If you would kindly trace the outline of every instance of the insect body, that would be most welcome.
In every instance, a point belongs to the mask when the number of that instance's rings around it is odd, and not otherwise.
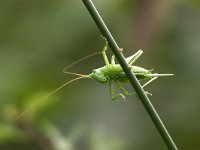
[[[109,63],[108,58],[106,54],[106,50],[108,49],[108,44],[106,40],[106,43],[102,51],[103,58],[106,65],[97,69],[95,69],[88,75],[86,75],[70,72],[67,71],[70,67],[94,55],[98,54],[100,53],[95,53],[87,56],[73,63],[67,67],[65,68],[63,72],[67,74],[77,75],[78,77],[67,82],[53,91],[36,103],[30,108],[26,110],[16,117],[16,121],[20,118],[27,112],[43,100],[47,99],[50,96],[60,90],[60,89],[73,82],[83,78],[88,78],[97,80],[98,82],[105,83],[109,83],[110,92],[112,100],[114,100],[120,97],[124,99],[125,99],[125,96],[129,96],[137,94],[134,92],[128,92],[121,84],[121,82],[128,83],[128,79],[121,66],[120,65],[115,63],[115,56],[113,55],[111,59],[111,63]],[[161,76],[173,76],[173,74],[164,74],[152,73],[152,70],[148,70],[144,68],[132,65],[142,54],[143,52],[144,51],[140,50],[134,54],[126,59],[127,62],[130,67],[131,70],[139,81],[145,79],[150,79],[142,86],[143,88],[147,85],[156,79]],[[113,83],[114,83],[118,86],[121,91],[121,93],[115,94],[114,91]]]
[[[110,81],[110,80],[122,82],[128,82],[128,79],[122,68],[119,64],[110,64],[112,65],[102,67],[97,69],[94,69],[92,73],[88,75],[92,78],[95,79],[100,82],[104,83]],[[147,78],[151,78],[152,76],[151,70],[148,70],[141,67],[135,66],[131,66],[131,70],[136,76],[138,80],[146,79]]]
[[[91,74],[87,75],[78,74],[74,73],[68,72],[65,70],[64,69],[64,73],[77,75],[82,77],[83,78],[89,78],[97,80],[99,82],[104,83],[108,82],[109,83],[110,91],[112,99],[113,100],[117,99],[117,98],[121,97],[125,99],[125,96],[130,96],[135,94],[135,92],[129,93],[121,84],[121,82],[127,83],[129,81],[121,66],[120,65],[115,63],[115,56],[113,55],[111,59],[111,63],[109,63],[108,58],[106,54],[106,50],[108,49],[108,44],[106,40],[106,43],[102,51],[103,58],[106,65],[97,69],[94,69]],[[142,87],[144,87],[156,79],[160,76],[173,76],[173,74],[164,74],[152,73],[152,70],[148,70],[144,68],[132,65],[142,54],[143,52],[144,51],[140,50],[133,55],[127,58],[126,59],[126,60],[129,65],[131,70],[135,75],[138,80],[149,79]],[[122,93],[120,93],[116,95],[114,93],[113,82],[117,84]]]

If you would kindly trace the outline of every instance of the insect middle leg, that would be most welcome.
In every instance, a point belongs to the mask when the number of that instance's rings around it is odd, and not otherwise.
[[[110,79],[109,84],[110,92],[112,100],[115,100],[120,97],[124,99],[125,101],[125,96],[121,93],[115,95],[114,90],[113,83]]]
[[[102,51],[102,56],[103,54],[104,61],[106,65],[106,67],[109,67],[110,64],[109,63],[108,58],[106,54],[106,52],[108,48],[108,44],[107,39],[104,47]]]
[[[115,55],[112,55],[111,60],[111,64],[114,65],[115,65]]]

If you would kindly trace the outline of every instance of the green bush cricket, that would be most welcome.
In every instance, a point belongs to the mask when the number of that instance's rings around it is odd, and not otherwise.
[[[129,81],[120,64],[116,64],[115,61],[115,57],[116,56],[112,55],[111,62],[110,64],[106,53],[108,49],[108,43],[106,39],[105,40],[106,42],[102,52],[101,51],[105,64],[105,66],[95,69],[90,74],[86,75],[70,72],[66,71],[68,69],[74,65],[90,57],[100,53],[101,52],[94,53],[82,58],[68,66],[63,70],[63,73],[79,76],[79,77],[73,79],[67,82],[53,91],[36,103],[33,107],[43,100],[44,100],[64,87],[69,84],[80,79],[86,78],[93,79],[101,83],[109,83],[109,88],[112,101],[113,100],[115,100],[121,97],[121,98],[125,99],[127,95],[128,96],[135,95],[137,94],[134,92],[129,92],[121,85],[121,81],[123,83],[130,83],[127,81]],[[152,73],[152,70],[149,70],[141,67],[135,66],[132,64],[142,55],[143,51],[141,49],[134,54],[126,59],[127,63],[129,64],[130,68],[135,75],[138,80],[149,79],[144,85],[142,85],[143,88],[153,81],[159,77],[164,76],[173,76],[173,74],[164,74]],[[114,88],[113,83],[115,83],[119,89],[120,89],[121,93],[115,94],[114,92]],[[17,120],[32,108],[29,108],[16,117],[16,121]],[[151,94],[147,92],[146,90],[146,94]]]
[[[102,51],[103,58],[105,63],[105,66],[95,69],[89,75],[85,75],[69,72],[66,71],[67,68],[63,71],[64,73],[76,75],[81,76],[77,79],[82,78],[87,78],[94,79],[99,82],[102,83],[109,83],[110,92],[112,100],[114,100],[120,97],[124,99],[125,99],[125,96],[129,96],[137,94],[134,92],[130,93],[122,86],[120,82],[128,83],[128,79],[121,66],[120,65],[115,63],[115,56],[113,55],[111,59],[111,63],[109,63],[108,58],[106,54],[106,52],[108,48],[108,43],[106,40],[106,43]],[[152,73],[152,70],[148,70],[144,68],[131,65],[142,55],[143,51],[141,49],[134,54],[126,59],[127,62],[130,66],[130,68],[132,71],[136,76],[138,80],[149,79],[142,87],[144,88],[147,85],[156,79],[161,76],[173,76],[173,74],[164,74]],[[116,83],[116,84],[121,91],[122,93],[117,94],[115,95],[114,93],[113,82]]]

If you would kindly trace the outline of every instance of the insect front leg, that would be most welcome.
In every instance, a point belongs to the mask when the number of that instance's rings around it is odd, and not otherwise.
[[[120,93],[116,95],[114,94],[114,90],[113,83],[110,79],[109,83],[110,93],[112,100],[115,100],[120,97],[124,99],[125,101],[125,96],[121,93]]]
[[[135,92],[131,92],[131,93],[126,90],[120,83],[119,81],[115,81],[115,82],[119,88],[122,92],[124,94],[127,96],[137,95],[136,94]]]
[[[107,39],[104,47],[102,51],[102,56],[103,54],[104,61],[106,65],[106,67],[109,67],[109,63],[108,58],[106,54],[106,52],[108,48],[108,44]]]

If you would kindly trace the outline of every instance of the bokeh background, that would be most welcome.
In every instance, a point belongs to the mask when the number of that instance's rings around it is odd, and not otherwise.
[[[82,1],[67,0],[0,0],[0,150],[7,150],[124,150],[167,150],[165,145],[141,103],[136,97],[128,97],[126,101],[121,100],[111,101],[108,85],[99,83],[93,80],[83,79],[71,84],[45,100],[40,99],[65,82],[75,77],[63,74],[62,69],[82,57],[101,50],[105,42],[100,38],[100,33],[83,4]],[[162,77],[145,88],[154,95],[150,98],[152,102],[177,145],[180,150],[200,150],[200,121],[199,117],[200,111],[200,68],[199,64],[200,50],[200,2],[196,0],[108,0],[94,1],[94,2],[120,47],[124,47],[124,55],[129,56],[133,54],[139,49],[143,49],[144,54],[135,64],[162,73],[174,73],[175,77]],[[102,56],[98,55],[73,66],[70,71],[84,74],[88,74],[94,69],[104,65]],[[19,119],[15,118],[28,109]],[[133,90],[129,85],[124,85],[129,90]]]

